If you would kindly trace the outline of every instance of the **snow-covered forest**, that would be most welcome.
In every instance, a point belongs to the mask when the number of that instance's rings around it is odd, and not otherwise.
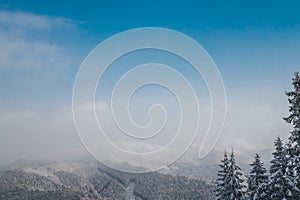
[[[283,118],[287,123],[291,124],[293,128],[286,142],[284,142],[279,136],[275,140],[274,145],[273,158],[270,162],[270,170],[266,169],[261,161],[259,153],[255,155],[253,163],[250,164],[251,170],[247,176],[243,174],[240,167],[236,163],[234,152],[233,150],[228,158],[227,152],[224,153],[224,157],[219,166],[218,177],[216,184],[216,199],[223,200],[272,200],[296,200],[300,199],[300,77],[298,72],[295,72],[293,80],[293,90],[285,93],[287,94],[289,103],[289,116]]]

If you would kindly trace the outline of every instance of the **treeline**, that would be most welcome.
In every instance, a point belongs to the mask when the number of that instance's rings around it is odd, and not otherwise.
[[[283,143],[279,136],[274,143],[275,148],[272,154],[273,158],[270,162],[270,170],[266,169],[260,159],[259,153],[255,155],[253,163],[250,164],[251,170],[248,176],[244,176],[240,168],[236,163],[233,149],[228,159],[226,151],[220,165],[220,169],[218,172],[218,178],[216,182],[216,199],[221,200],[300,200],[300,77],[298,72],[295,72],[293,80],[293,91],[285,92],[288,97],[290,116],[283,118],[286,122],[291,124],[293,128],[288,138],[287,142]]]
[[[133,192],[137,199],[150,200],[154,199],[157,200],[164,199],[162,200],[185,199],[200,199],[207,200],[214,199],[213,185],[199,179],[188,178],[183,176],[173,176],[169,174],[164,174],[157,172],[151,172],[138,174],[132,173],[126,173],[122,172],[103,166],[97,168],[100,172],[105,174],[113,179],[118,181],[122,185],[127,188],[130,183],[133,183],[135,186]],[[94,184],[96,188],[97,188],[97,184]]]

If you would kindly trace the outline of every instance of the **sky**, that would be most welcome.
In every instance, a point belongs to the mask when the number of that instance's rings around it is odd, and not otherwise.
[[[102,41],[120,32],[135,28],[146,27],[162,27],[179,31],[191,37],[203,46],[217,65],[224,82],[227,98],[227,115],[223,131],[217,145],[220,149],[232,146],[254,149],[271,148],[277,134],[286,140],[290,127],[281,118],[288,115],[288,103],[284,92],[292,89],[291,80],[294,72],[300,69],[300,24],[299,3],[295,1],[275,1],[270,2],[252,1],[247,2],[235,1],[108,1],[77,1],[70,3],[53,0],[46,3],[42,1],[11,1],[1,0],[0,5],[0,164],[6,164],[23,157],[45,153],[59,154],[63,151],[75,151],[82,146],[78,138],[73,122],[71,109],[72,103],[72,91],[75,78],[81,64],[90,51]],[[139,93],[136,94],[136,106],[138,111],[133,116],[140,124],[148,120],[145,108],[157,100],[168,101],[163,91],[153,94],[150,88],[145,88],[146,97]],[[207,93],[203,85],[198,87],[198,98],[204,93],[204,102],[210,102],[206,99]],[[101,112],[107,108],[107,102],[100,100],[99,105]],[[112,80],[119,72],[117,67],[115,72],[109,74],[106,80]],[[170,103],[169,109],[172,117],[177,111]],[[183,70],[189,78],[193,79],[192,71]],[[176,125],[175,121],[167,130],[171,132]],[[155,51],[147,54],[159,57]]]

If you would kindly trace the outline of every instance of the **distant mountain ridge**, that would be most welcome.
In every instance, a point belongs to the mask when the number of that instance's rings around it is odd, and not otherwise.
[[[139,200],[154,199],[205,199],[209,200],[214,198],[213,190],[214,186],[202,180],[154,172],[142,174],[133,174],[120,172],[104,166],[97,162],[84,160],[86,161],[47,163],[34,164],[36,166],[20,166],[13,169],[0,170],[0,199],[12,200],[17,199],[31,200],[40,199],[69,199],[73,200],[108,199],[135,199]]]

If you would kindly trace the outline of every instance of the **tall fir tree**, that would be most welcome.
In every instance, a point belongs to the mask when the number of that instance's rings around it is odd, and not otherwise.
[[[297,183],[295,169],[295,165],[293,157],[293,149],[291,141],[290,140],[285,144],[284,149],[285,158],[284,162],[285,164],[284,181],[284,185],[286,190],[285,195],[288,200],[300,199],[299,192],[297,188]]]
[[[228,191],[227,191],[230,200],[240,200],[244,199],[244,191],[245,187],[243,184],[244,180],[242,179],[243,173],[242,175],[241,169],[236,163],[233,149],[232,151],[229,162],[228,179]]]
[[[288,183],[286,175],[287,163],[287,159],[286,155],[287,153],[286,149],[283,144],[279,136],[274,142],[275,150],[272,154],[273,158],[270,162],[270,168],[269,173],[270,173],[269,177],[268,190],[269,195],[272,200],[276,200],[289,199],[290,197],[290,187]]]
[[[247,199],[252,200],[267,200],[269,196],[268,197],[268,192],[267,188],[268,178],[267,171],[263,165],[263,163],[261,162],[259,154],[256,154],[254,158],[254,162],[249,165],[252,167],[252,168],[249,174],[249,176],[247,182],[248,182]]]
[[[293,84],[294,90],[286,93],[290,105],[289,108],[290,115],[283,119],[292,125],[294,129],[290,133],[289,142],[288,140],[287,156],[288,160],[287,161],[287,167],[286,171],[287,181],[291,188],[291,196],[296,199],[300,199],[300,79],[299,72],[295,72],[294,76],[292,84]]]
[[[221,168],[218,172],[218,177],[216,187],[216,200],[228,200],[229,198],[229,187],[228,189],[229,183],[229,179],[228,175],[229,169],[229,161],[227,156],[227,152],[225,151],[223,160],[221,160],[221,164],[219,164],[220,169]]]

